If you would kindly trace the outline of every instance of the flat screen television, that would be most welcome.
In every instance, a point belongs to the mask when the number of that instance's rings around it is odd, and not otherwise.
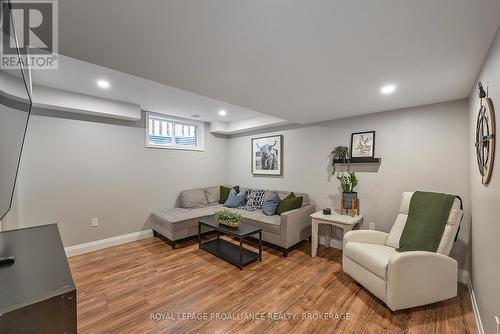
[[[4,218],[10,210],[12,206],[15,187],[27,128],[32,105],[31,82],[29,68],[25,68],[22,64],[21,60],[21,56],[18,49],[17,57],[19,61],[17,66],[5,69],[0,67],[0,231],[4,229]],[[0,266],[11,265],[15,260],[9,249],[0,244]],[[7,40],[18,45],[14,30],[11,25],[9,32],[1,31],[3,41]]]
[[[16,68],[0,69],[0,224],[12,206],[15,185],[26,131],[32,105],[29,75],[29,71],[19,63]],[[2,31],[3,38],[13,38]]]

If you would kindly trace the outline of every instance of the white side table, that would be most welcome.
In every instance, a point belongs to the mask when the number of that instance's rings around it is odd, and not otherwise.
[[[355,226],[363,221],[363,215],[358,215],[353,217],[349,215],[342,215],[333,210],[331,215],[325,215],[321,210],[311,215],[312,221],[312,237],[311,256],[315,257],[317,253],[318,243],[318,224],[325,224],[332,225],[342,229],[344,234],[349,231],[353,229]]]

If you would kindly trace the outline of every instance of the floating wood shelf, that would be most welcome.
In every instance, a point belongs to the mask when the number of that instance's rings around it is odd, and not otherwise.
[[[366,158],[350,158],[350,162],[351,164],[368,163],[379,163],[381,162],[381,158],[372,158],[368,157]],[[334,162],[340,164],[346,163],[347,164],[349,162],[342,160],[344,159],[335,159]]]

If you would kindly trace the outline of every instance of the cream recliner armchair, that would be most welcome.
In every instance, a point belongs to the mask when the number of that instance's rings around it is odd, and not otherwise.
[[[457,197],[453,203],[443,235],[436,253],[423,251],[396,252],[408,215],[410,202],[413,192],[404,192],[400,207],[400,211],[390,233],[368,230],[361,230],[351,231],[345,234],[343,242],[343,270],[385,303],[392,311],[428,304],[455,297],[457,294],[458,262],[449,256],[463,214],[460,201]]]

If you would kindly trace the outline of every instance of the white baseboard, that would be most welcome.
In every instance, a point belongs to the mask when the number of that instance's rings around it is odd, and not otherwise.
[[[153,233],[151,229],[147,229],[149,230],[145,230],[124,235],[117,236],[85,243],[67,247],[66,246],[65,250],[67,257],[69,257],[94,251],[101,249],[126,243],[152,237]]]
[[[472,305],[472,306],[477,328],[479,334],[485,334],[484,329],[483,327],[481,318],[478,307],[471,281],[469,276],[468,284],[468,288]]]

